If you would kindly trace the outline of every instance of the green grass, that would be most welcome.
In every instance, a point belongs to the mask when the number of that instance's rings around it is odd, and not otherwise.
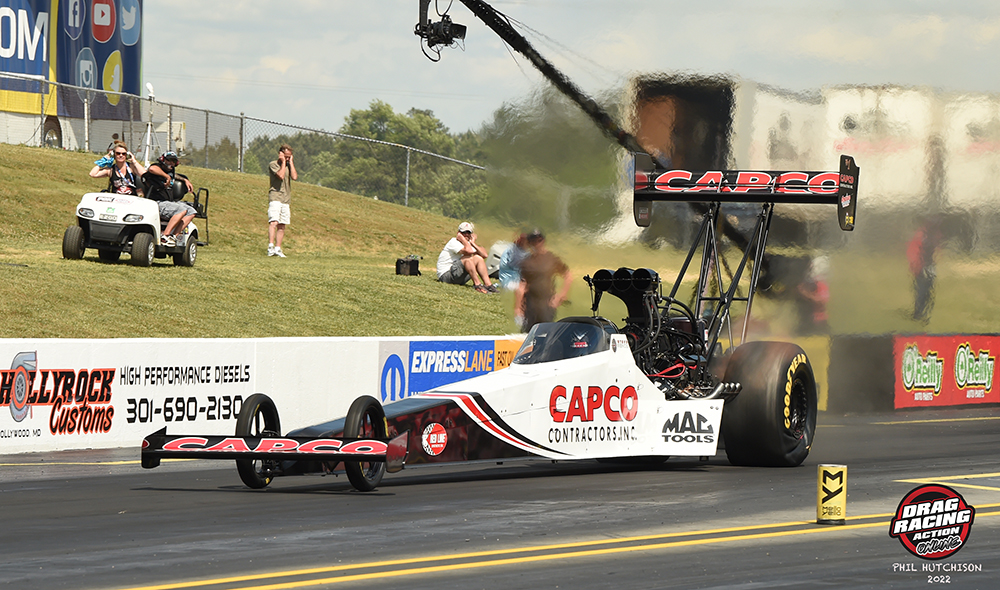
[[[0,231],[0,338],[33,338],[351,336],[502,334],[517,331],[512,320],[512,295],[484,296],[469,288],[436,283],[433,266],[444,242],[455,233],[456,220],[315,186],[297,183],[293,190],[293,218],[285,241],[286,259],[266,258],[266,177],[183,167],[195,186],[210,187],[211,245],[201,248],[195,268],[178,268],[167,259],[156,260],[152,268],[131,267],[126,254],[118,264],[102,263],[92,249],[81,262],[61,259],[61,239],[67,225],[75,223],[74,209],[81,195],[104,187],[86,175],[96,157],[91,154],[0,144],[0,202],[8,216]],[[999,263],[995,259],[942,250],[937,259],[938,277],[934,312],[927,325],[910,320],[914,293],[903,246],[909,237],[901,233],[897,249],[875,253],[856,246],[830,253],[830,323],[834,333],[993,333],[1000,310],[997,293]],[[651,267],[671,282],[685,254],[669,249],[655,250],[636,244],[613,247],[577,236],[549,232],[548,247],[568,262],[574,277],[569,304],[559,310],[559,316],[590,315],[590,294],[581,278],[600,268]],[[789,304],[759,296],[754,308],[756,337],[790,339],[793,323]],[[481,245],[511,237],[516,229],[476,220]],[[410,254],[423,256],[421,277],[395,276],[395,259]],[[602,314],[618,323],[625,315],[624,307],[611,296],[602,301]],[[884,229],[861,225],[848,242]],[[681,292],[689,295],[694,287],[687,283]]]
[[[156,260],[151,268],[131,267],[126,254],[119,263],[104,264],[91,249],[82,261],[61,259],[61,235],[74,220],[74,207],[83,193],[99,190],[103,184],[87,177],[94,155],[0,144],[0,199],[16,221],[0,227],[0,337],[110,338],[115,337],[187,337],[354,336],[500,334],[516,330],[500,297],[486,297],[470,289],[435,282],[433,265],[443,243],[455,230],[455,220],[314,186],[296,183],[293,190],[293,218],[284,243],[289,258],[266,258],[266,177],[192,168],[182,169],[197,186],[210,187],[210,245],[200,249],[194,268],[175,267],[169,258]],[[421,277],[395,276],[395,259],[410,254],[424,255]],[[479,232],[487,239],[508,231],[486,227]]]

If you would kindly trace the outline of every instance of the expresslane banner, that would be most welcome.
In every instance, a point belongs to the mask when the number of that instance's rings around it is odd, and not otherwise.
[[[1000,349],[1000,335],[958,335],[940,336],[918,335],[914,336],[898,336],[894,338],[895,391],[894,408],[939,407],[989,403],[1000,403],[1000,393],[994,387],[995,355]]]
[[[499,339],[479,340],[416,339],[406,342],[383,341],[380,345],[379,358],[380,371],[379,398],[383,404],[397,401],[421,392],[507,367],[523,341],[522,335]]]
[[[0,454],[23,452],[137,446],[145,436],[167,425],[170,433],[232,435],[243,400],[258,392],[268,394],[276,403],[284,431],[343,417],[354,399],[367,394],[388,403],[420,391],[505,367],[521,343],[521,336],[509,338],[484,337],[447,339],[365,338],[184,339],[118,339],[94,340],[26,339],[0,340],[0,368],[0,388]],[[418,369],[410,379],[412,366]]]

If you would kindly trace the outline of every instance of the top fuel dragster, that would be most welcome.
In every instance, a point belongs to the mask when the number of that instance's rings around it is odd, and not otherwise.
[[[636,213],[649,215],[645,204],[658,200],[687,200],[706,205],[699,232],[670,290],[665,292],[658,273],[649,269],[602,269],[585,278],[592,290],[594,317],[574,317],[532,327],[509,368],[428,391],[383,407],[370,395],[357,398],[344,418],[281,434],[280,419],[272,399],[256,393],[244,402],[234,436],[168,435],[165,428],[143,439],[142,466],[155,468],[163,457],[235,458],[241,479],[251,488],[264,488],[275,476],[331,472],[342,462],[353,486],[363,492],[376,488],[386,471],[397,471],[407,464],[540,457],[554,460],[689,457],[713,456],[722,437],[729,462],[739,465],[796,466],[808,456],[816,429],[817,391],[811,365],[799,346],[778,342],[746,342],[738,345],[730,312],[734,301],[746,306],[738,341],[744,341],[775,203],[826,203],[837,205],[842,229],[853,229],[859,170],[850,156],[842,156],[840,172],[770,171],[694,171],[658,169],[646,154],[635,155]],[[752,235],[735,266],[724,262],[716,229],[723,201],[753,202],[760,206]],[[597,314],[604,293],[623,300],[628,313],[621,326]],[[693,305],[687,305],[677,293],[699,251],[699,272]]]
[[[721,439],[731,464],[794,467],[806,459],[814,439],[817,415],[817,388],[809,359],[798,345],[778,342],[745,342],[754,295],[767,263],[765,247],[776,203],[835,205],[842,230],[854,228],[859,170],[851,156],[840,156],[839,171],[791,171],[675,170],[655,161],[597,105],[545,60],[501,16],[480,0],[460,0],[513,48],[524,55],[614,139],[633,154],[635,222],[648,226],[655,201],[686,201],[701,217],[700,229],[671,287],[666,291],[658,273],[647,268],[602,269],[585,278],[592,291],[592,317],[574,317],[532,327],[509,368],[428,391],[385,406],[370,396],[358,397],[343,418],[282,434],[277,408],[268,395],[254,394],[242,404],[234,436],[168,435],[165,428],[142,440],[142,467],[155,468],[163,458],[235,458],[240,478],[251,488],[265,488],[276,476],[331,472],[342,464],[354,488],[365,492],[376,488],[384,474],[413,464],[532,457],[556,460],[592,459],[663,460],[670,456],[703,457],[715,455]],[[427,18],[428,0],[420,0],[421,16],[415,32],[431,49],[464,37],[465,29],[448,18],[433,24]],[[752,203],[759,207],[750,237],[736,231],[719,211],[724,202]],[[597,314],[604,293],[622,300],[628,313],[619,325]],[[685,303],[679,290],[697,256],[698,274],[693,296]],[[740,255],[734,265],[728,262],[721,238],[725,236]],[[732,320],[731,307],[737,302],[744,306],[742,327]]]

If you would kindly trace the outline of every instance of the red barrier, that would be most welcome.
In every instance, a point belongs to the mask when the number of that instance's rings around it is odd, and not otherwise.
[[[894,337],[893,351],[895,380],[895,408],[937,407],[989,403],[1000,403],[1000,392],[993,389],[995,351],[1000,350],[1000,335],[961,335],[939,336],[915,335]]]

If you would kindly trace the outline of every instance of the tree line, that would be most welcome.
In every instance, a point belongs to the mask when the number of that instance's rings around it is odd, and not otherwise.
[[[294,147],[299,180],[359,195],[371,197],[461,219],[491,217],[511,225],[552,230],[599,229],[616,215],[612,191],[618,171],[614,147],[578,108],[548,87],[518,103],[503,104],[479,130],[453,134],[430,110],[414,109],[398,114],[389,104],[375,99],[367,109],[352,110],[337,133],[406,146],[485,167],[483,171],[411,150],[407,180],[407,149],[311,131],[255,137],[246,145],[243,172],[264,174],[282,142]],[[238,145],[226,138],[204,150],[191,150],[183,156],[190,164],[220,169],[237,169]]]

